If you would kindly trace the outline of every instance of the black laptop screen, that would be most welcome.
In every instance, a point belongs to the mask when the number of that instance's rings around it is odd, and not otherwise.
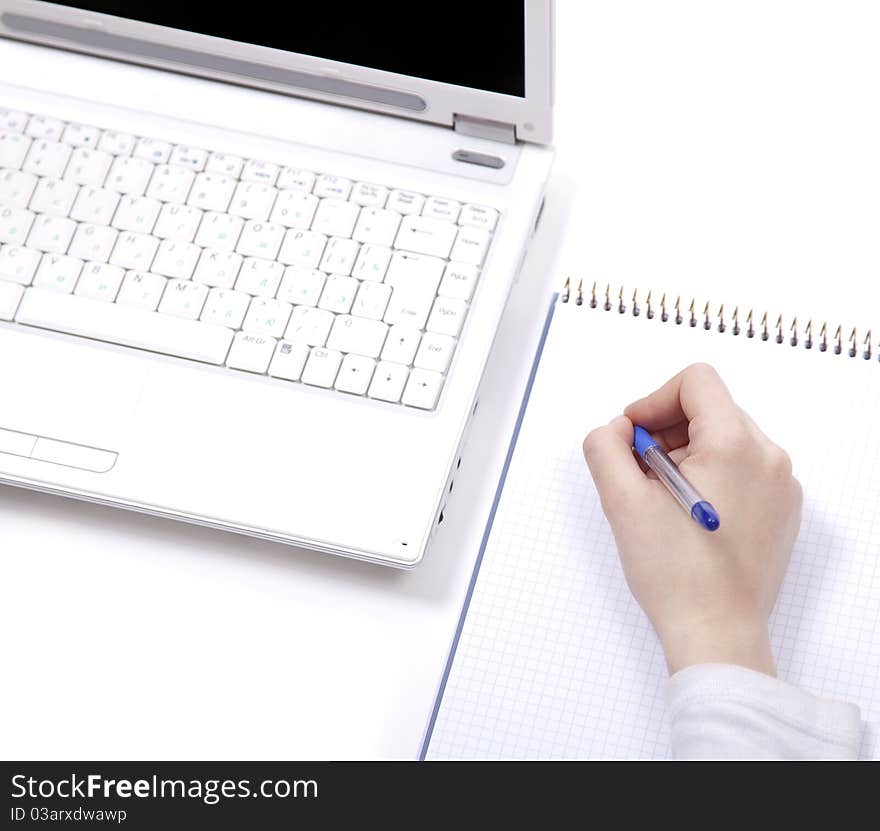
[[[346,3],[311,2],[267,3],[179,3],[97,0],[90,2],[58,2],[63,5],[169,27],[476,89],[521,97],[525,97],[525,0],[487,0],[439,3],[394,1]]]

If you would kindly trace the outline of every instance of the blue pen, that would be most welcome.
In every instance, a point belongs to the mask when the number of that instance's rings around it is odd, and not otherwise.
[[[703,498],[681,473],[674,463],[644,428],[635,425],[634,430],[634,448],[661,481],[696,522],[708,531],[716,531],[720,525],[720,518],[711,504]]]

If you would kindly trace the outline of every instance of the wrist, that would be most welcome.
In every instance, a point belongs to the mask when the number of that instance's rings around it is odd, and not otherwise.
[[[775,677],[776,668],[771,649],[768,629],[766,623],[753,623],[734,622],[725,624],[714,624],[708,627],[698,626],[679,627],[658,633],[665,653],[668,670],[671,675],[693,664],[718,663],[737,665]]]

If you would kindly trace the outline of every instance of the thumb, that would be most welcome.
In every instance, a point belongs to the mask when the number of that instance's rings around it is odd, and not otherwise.
[[[642,492],[648,482],[632,453],[633,423],[625,416],[618,416],[607,425],[593,430],[583,442],[583,450],[586,461],[600,496],[603,508],[610,519]]]

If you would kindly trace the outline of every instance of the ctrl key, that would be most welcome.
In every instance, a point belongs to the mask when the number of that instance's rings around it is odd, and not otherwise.
[[[0,280],[0,320],[12,321],[22,297],[24,290],[23,286],[13,283]]]

